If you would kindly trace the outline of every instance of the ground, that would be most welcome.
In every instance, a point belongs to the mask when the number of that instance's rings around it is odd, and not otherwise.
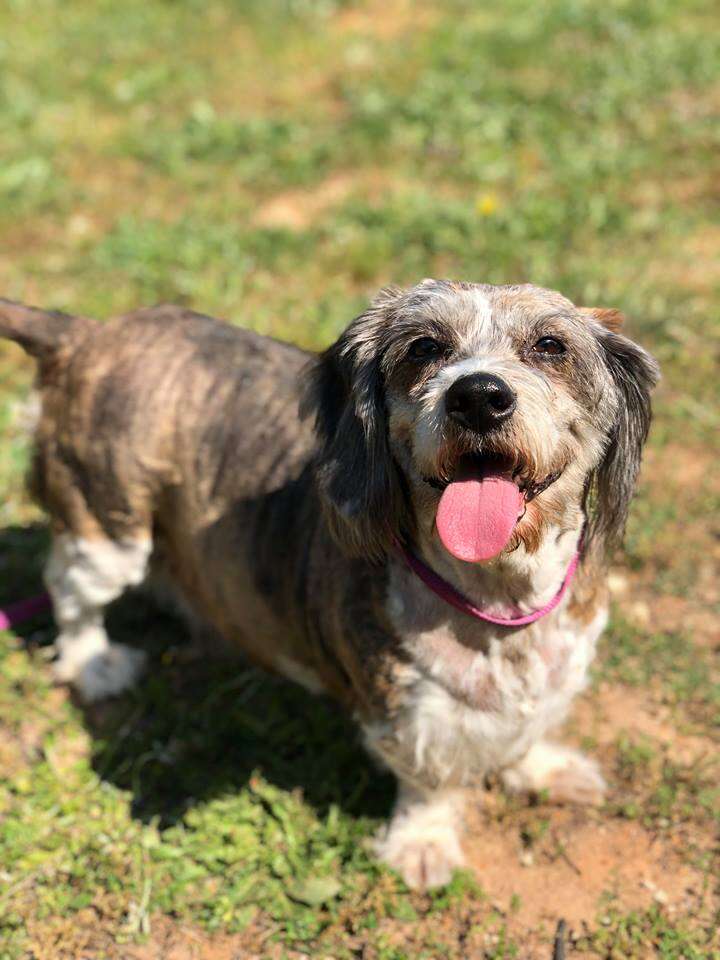
[[[84,711],[49,680],[48,655],[53,627],[43,616],[0,639],[0,958],[163,960],[312,957],[393,960],[444,957],[550,959],[559,919],[566,957],[718,959],[718,812],[720,483],[717,472],[720,255],[720,33],[712,0],[507,0],[502,4],[301,0],[11,1],[0,10],[0,294],[101,317],[145,303],[173,300],[315,348],[327,343],[380,285],[434,275],[500,282],[530,280],[560,289],[580,304],[622,308],[631,334],[658,355],[665,373],[626,544],[612,571],[613,614],[593,676],[562,735],[599,759],[611,787],[606,805],[592,812],[509,799],[495,785],[479,798],[466,842],[471,868],[435,895],[415,895],[369,857],[368,842],[392,803],[392,783],[373,769],[349,724],[332,705],[238,665],[192,661],[181,625],[142,596],[126,597],[111,613],[111,627],[119,638],[152,647],[152,670],[137,694]],[[0,343],[0,604],[35,593],[47,539],[42,517],[23,491],[32,364],[16,347]]]

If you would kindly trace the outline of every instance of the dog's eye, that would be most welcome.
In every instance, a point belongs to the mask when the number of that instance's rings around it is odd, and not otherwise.
[[[408,357],[412,359],[421,360],[431,359],[438,356],[442,353],[443,349],[442,345],[432,338],[428,337],[423,337],[413,342],[410,346],[408,352]]]
[[[532,349],[533,352],[544,356],[560,356],[566,353],[566,348],[562,341],[550,336],[545,336],[538,340],[534,345]]]

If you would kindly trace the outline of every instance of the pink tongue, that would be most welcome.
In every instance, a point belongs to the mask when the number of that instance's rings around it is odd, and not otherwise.
[[[442,543],[451,554],[461,560],[477,563],[489,560],[501,552],[508,542],[522,510],[523,497],[517,485],[504,473],[489,471],[485,476],[465,479],[449,484],[443,492],[436,516],[436,524]]]

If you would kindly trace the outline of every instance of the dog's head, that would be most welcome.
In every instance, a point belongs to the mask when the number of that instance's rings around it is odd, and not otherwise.
[[[319,359],[312,373],[304,408],[315,413],[320,442],[316,475],[327,516],[337,539],[351,551],[378,557],[397,540],[438,535],[448,551],[461,559],[479,562],[522,545],[533,553],[551,524],[569,529],[579,522],[583,508],[589,515],[586,541],[609,547],[622,535],[650,421],[650,392],[658,378],[658,366],[646,352],[618,332],[622,317],[615,311],[579,308],[557,293],[528,285],[498,287],[427,279],[409,290],[385,289]]]

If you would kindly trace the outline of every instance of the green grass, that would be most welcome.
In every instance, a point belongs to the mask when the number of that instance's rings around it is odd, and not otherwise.
[[[630,522],[624,568],[632,584],[601,650],[596,699],[606,684],[625,686],[670,710],[678,732],[712,740],[718,721],[718,672],[701,623],[720,614],[712,565],[717,555],[718,357],[720,353],[718,191],[720,37],[711,0],[578,0],[418,3],[281,0],[245,2],[11,0],[0,9],[0,294],[101,317],[159,299],[178,301],[314,348],[327,343],[380,285],[434,275],[501,282],[531,280],[560,289],[581,304],[617,306],[630,316],[630,332],[659,355],[664,371],[645,479]],[[436,897],[415,896],[374,863],[366,846],[392,802],[392,783],[372,770],[351,725],[330,705],[246,668],[193,664],[189,679],[182,626],[136,596],[118,604],[111,617],[116,636],[150,642],[154,669],[134,696],[85,714],[49,685],[44,655],[53,632],[42,618],[2,638],[0,692],[0,957],[123,956],[124,946],[151,935],[154,916],[239,936],[246,949],[341,957],[525,956],[521,896],[506,911],[464,874]],[[716,826],[716,771],[670,760],[661,744],[630,732],[605,757],[617,785],[603,817],[631,819],[649,831],[694,830],[688,856],[707,865]],[[32,364],[13,348],[0,344],[0,603],[37,591],[46,536],[21,486],[29,448],[17,407],[32,385]],[[599,915],[583,946],[600,957],[714,957],[708,918],[672,915],[661,907],[638,912],[620,902]],[[542,848],[553,835],[545,809],[520,815],[512,804],[496,816],[522,847]],[[651,609],[669,597],[683,605],[677,622],[637,624],[625,610],[638,593]]]
[[[655,906],[645,911],[620,912],[615,906],[601,917],[598,930],[589,936],[581,939],[578,946],[594,956],[616,960],[633,960],[640,956],[655,956],[661,958],[681,958],[685,960],[716,960],[720,955],[720,950],[714,937],[692,930],[684,923],[670,924],[667,917],[659,907]]]
[[[662,691],[664,702],[683,709],[686,720],[691,720],[694,711],[709,728],[720,725],[720,689],[713,671],[714,663],[713,652],[696,648],[689,635],[669,630],[650,634],[619,617],[615,616],[602,640],[602,659],[595,671],[596,679],[616,681],[632,686],[647,687],[656,682]]]

